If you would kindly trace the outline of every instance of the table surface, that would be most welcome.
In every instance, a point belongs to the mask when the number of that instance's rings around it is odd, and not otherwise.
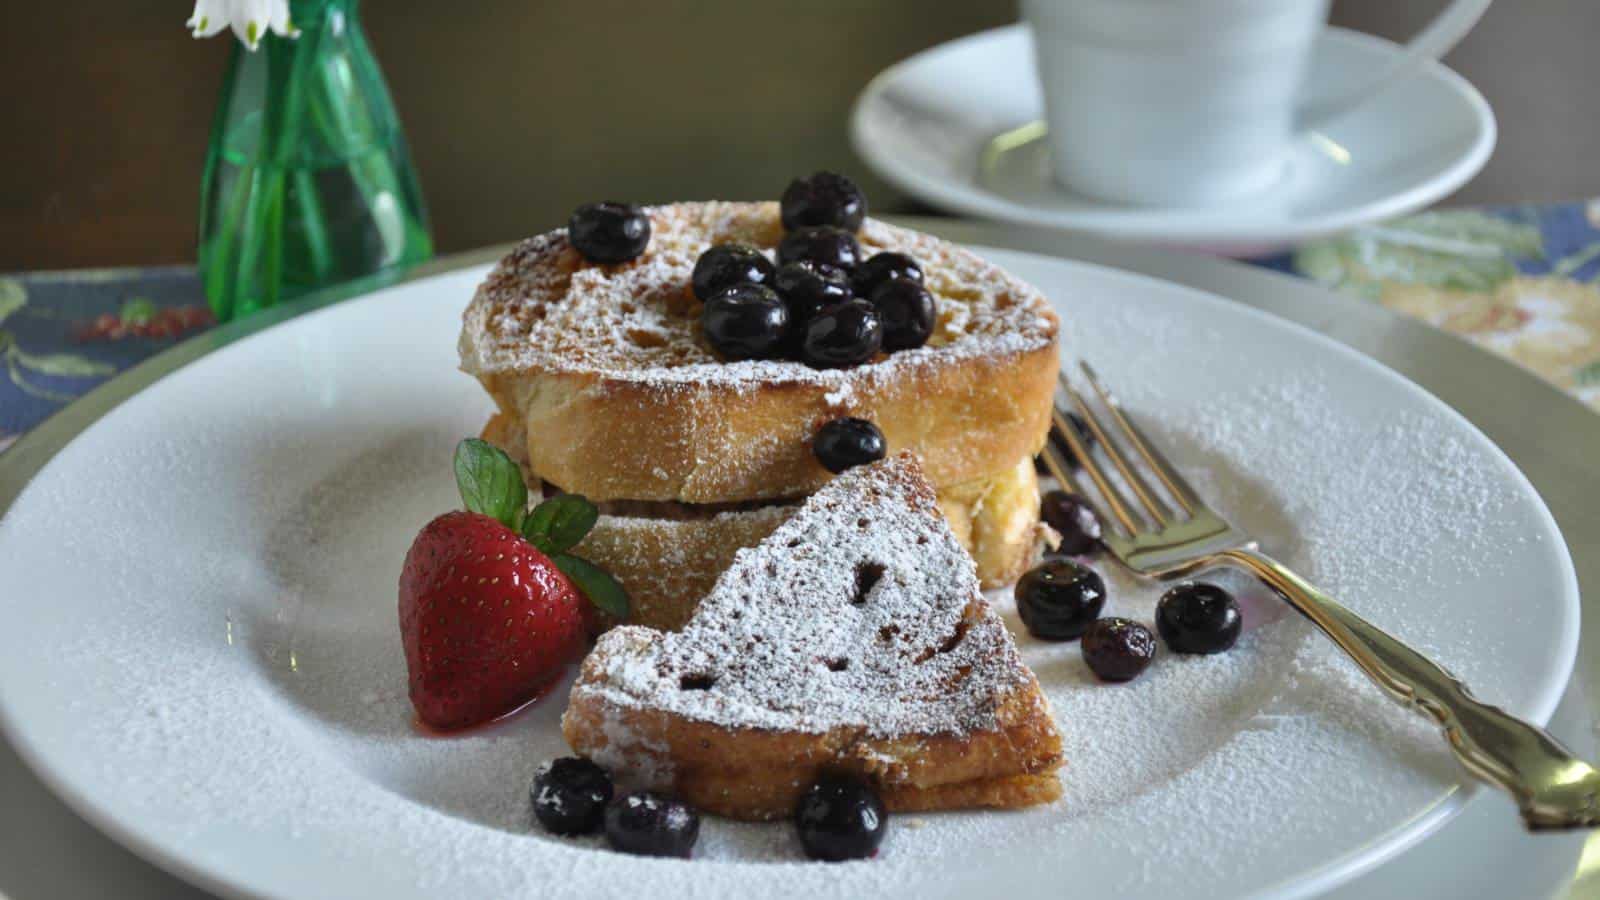
[[[1111,245],[1091,239],[943,220],[913,220],[906,223],[957,240],[1085,259],[1196,286],[1300,322],[1371,355],[1421,384],[1466,415],[1517,462],[1547,501],[1572,548],[1585,598],[1600,598],[1600,419],[1579,402],[1600,405],[1599,391],[1576,374],[1537,369],[1522,342],[1487,336],[1518,333],[1534,321],[1543,335],[1584,336],[1568,310],[1599,316],[1600,298],[1592,284],[1600,253],[1574,248],[1557,221],[1578,216],[1584,247],[1600,248],[1589,205],[1471,214],[1466,219],[1401,223],[1399,240],[1384,232],[1347,236],[1264,263],[1266,267],[1303,273],[1347,291],[1342,298],[1290,278],[1202,257]],[[56,408],[60,413],[0,455],[0,511],[60,446],[127,396],[179,365],[320,302],[311,301],[211,330],[197,308],[204,301],[188,269],[28,275],[0,283],[0,337],[11,381],[0,392],[0,429],[21,430]],[[0,888],[16,900],[61,896],[200,897],[205,895],[144,863],[68,811],[0,744],[0,840]],[[1600,653],[1600,601],[1587,601],[1578,672],[1554,729],[1577,746],[1592,747],[1600,714]],[[1495,845],[1527,863],[1538,853],[1557,879],[1537,891],[1567,882],[1571,898],[1600,892],[1600,839],[1591,842],[1580,864],[1574,839],[1528,838],[1509,830]],[[67,398],[171,344],[175,338],[149,334],[156,321],[193,337],[70,405]],[[1575,359],[1574,372],[1600,368],[1600,321]],[[413,276],[493,258],[497,250],[434,262]],[[1479,819],[1512,812],[1500,798],[1488,798],[1467,810]],[[1427,865],[1431,842],[1389,866]],[[1494,311],[1488,326],[1450,316],[1468,309]],[[1386,871],[1381,869],[1338,894],[1352,897]],[[70,349],[34,343],[65,333]],[[1474,350],[1468,342],[1500,352],[1520,365]],[[1568,390],[1567,396],[1539,382],[1542,378]],[[109,310],[120,322],[94,322]],[[159,311],[189,308],[186,316]]]

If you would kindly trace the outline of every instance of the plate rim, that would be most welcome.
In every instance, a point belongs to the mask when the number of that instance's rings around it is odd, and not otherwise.
[[[1533,498],[1548,530],[1562,539],[1554,547],[1565,569],[1564,611],[1557,658],[1563,660],[1556,679],[1530,703],[1532,719],[1546,724],[1565,689],[1576,662],[1581,606],[1575,565],[1564,536],[1548,505],[1513,459],[1464,415],[1414,381],[1379,360],[1303,324],[1206,289],[1105,264],[983,244],[963,244],[984,256],[1016,257],[1143,283],[1156,290],[1186,293],[1280,327],[1288,327],[1355,364],[1377,370],[1454,419],[1455,424],[1476,434],[1520,482],[1521,489]],[[173,348],[115,377],[91,393],[112,399],[104,408],[91,408],[86,421],[70,421],[65,409],[18,441],[48,441],[59,428],[71,431],[13,487],[8,468],[26,469],[31,461],[26,453],[0,456],[0,519],[33,480],[63,449],[130,398],[211,352],[265,333],[289,321],[327,310],[338,301],[374,292],[369,289],[342,291],[278,308],[277,312],[220,328],[206,338]],[[98,806],[51,767],[38,748],[26,740],[8,708],[0,704],[0,730],[35,776],[87,822],[145,859],[206,890],[223,896],[273,897],[278,895],[233,882],[143,836],[137,828]],[[1309,896],[1348,880],[1405,851],[1449,820],[1482,790],[1477,785],[1458,783],[1409,819],[1338,859],[1266,887],[1249,896],[1283,898]],[[454,275],[498,257],[503,247],[433,261],[379,287],[414,286],[416,282]],[[147,371],[157,371],[159,376],[144,382]]]
[[[909,68],[932,55],[971,45],[1026,38],[1027,25],[1017,22],[970,34],[918,51],[878,73],[864,86],[851,107],[849,130],[851,146],[874,173],[904,193],[953,212],[1011,224],[1090,233],[1112,238],[1212,247],[1257,248],[1307,240],[1374,221],[1413,212],[1450,194],[1483,169],[1498,141],[1498,124],[1491,107],[1473,84],[1438,60],[1422,60],[1411,77],[1431,77],[1447,85],[1473,109],[1479,129],[1472,147],[1439,174],[1386,197],[1321,216],[1313,216],[1274,226],[1227,224],[1225,215],[1195,224],[1165,222],[1146,208],[1110,208],[1086,213],[1016,205],[974,183],[950,182],[902,164],[866,136],[872,106]],[[1363,44],[1399,54],[1400,46],[1382,37],[1328,24],[1317,40]]]

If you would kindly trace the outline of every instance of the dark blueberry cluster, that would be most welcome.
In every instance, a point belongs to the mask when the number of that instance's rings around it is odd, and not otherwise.
[[[1031,636],[1052,641],[1079,639],[1085,665],[1103,682],[1124,682],[1134,679],[1147,668],[1156,655],[1157,638],[1146,625],[1121,617],[1100,617],[1106,602],[1105,582],[1096,572],[1076,560],[1055,556],[1029,571],[1017,582],[1014,592],[1018,613]],[[1237,602],[1227,590],[1209,583],[1183,582],[1162,595],[1155,612],[1155,630],[1171,652],[1182,654],[1215,654],[1231,649],[1242,631],[1242,619]],[[1058,497],[1046,496],[1047,516],[1053,508],[1057,517],[1070,512],[1067,523],[1051,522],[1057,528],[1066,523],[1082,533],[1089,521],[1098,537],[1098,518],[1077,519],[1085,509],[1092,518],[1093,510],[1075,496],[1063,493]]]
[[[619,851],[642,855],[690,857],[698,836],[700,816],[692,807],[668,795],[644,791],[614,795],[615,791],[610,775],[592,761],[574,756],[555,760],[540,769],[531,790],[535,818],[547,831],[562,835],[591,834],[602,830],[611,846]]]
[[[583,835],[602,832],[612,849],[636,855],[691,858],[700,830],[700,813],[675,796],[646,790],[617,793],[609,773],[590,760],[567,756],[543,766],[535,778],[531,792],[535,818],[547,831],[562,835]],[[875,789],[863,779],[843,774],[824,774],[803,792],[795,806],[794,819],[805,854],[814,859],[834,861],[875,857],[887,829],[888,811]]]
[[[702,327],[708,343],[728,360],[794,358],[816,368],[845,368],[869,362],[883,353],[924,346],[937,323],[937,306],[918,261],[903,253],[887,252],[865,257],[855,233],[864,221],[868,203],[858,186],[847,177],[829,171],[793,180],[781,197],[780,212],[785,234],[775,250],[776,266],[763,252],[744,245],[718,245],[704,252],[691,277],[693,293],[703,302]],[[736,304],[717,301],[749,284],[770,288],[787,310],[783,317],[770,312],[770,298],[744,291]]]

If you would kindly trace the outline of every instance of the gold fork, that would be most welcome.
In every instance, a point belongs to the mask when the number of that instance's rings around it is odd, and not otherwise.
[[[1081,417],[1099,450],[1094,454],[1060,407],[1053,408],[1052,439],[1045,450],[1045,464],[1065,489],[1075,490],[1069,463],[1055,443],[1065,443],[1102,500],[1096,507],[1111,515],[1101,540],[1119,562],[1138,574],[1167,580],[1207,568],[1226,565],[1242,568],[1264,582],[1338,645],[1377,685],[1394,698],[1438,721],[1456,757],[1472,775],[1506,790],[1517,803],[1526,826],[1533,830],[1600,826],[1600,771],[1575,757],[1546,731],[1476,699],[1457,677],[1339,603],[1258,549],[1256,542],[1207,506],[1107,391],[1087,362],[1081,370],[1105,414],[1104,422],[1063,375],[1059,386]],[[1121,485],[1114,484],[1099,456],[1105,457],[1120,477]],[[1152,475],[1167,495],[1159,496],[1145,474]]]

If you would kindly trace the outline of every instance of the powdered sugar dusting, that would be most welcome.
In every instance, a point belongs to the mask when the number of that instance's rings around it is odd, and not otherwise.
[[[773,384],[824,385],[832,403],[845,404],[855,384],[894,384],[908,367],[935,366],[942,360],[971,357],[989,358],[1039,349],[1054,340],[1056,325],[1038,291],[971,253],[932,236],[869,219],[857,235],[864,254],[890,250],[907,253],[923,263],[926,283],[939,305],[939,322],[925,347],[897,352],[876,363],[839,370],[819,370],[791,361],[721,362],[702,337],[698,324],[699,305],[689,290],[690,275],[700,254],[715,243],[742,242],[757,246],[770,256],[783,235],[775,203],[710,202],[648,207],[653,229],[649,247],[638,260],[615,266],[585,265],[560,229],[524,241],[489,274],[466,311],[460,346],[462,368],[478,376],[510,372],[579,372],[654,386],[753,388]]]
[[[602,637],[587,676],[573,691],[592,693],[613,706],[661,710],[730,728],[762,728],[819,733],[842,727],[865,728],[871,737],[969,732],[996,727],[995,708],[1001,694],[1026,678],[1006,630],[991,612],[967,618],[968,605],[982,603],[972,562],[943,521],[933,493],[912,457],[903,456],[851,471],[829,483],[762,544],[741,551],[682,631],[671,635],[627,626]]]

